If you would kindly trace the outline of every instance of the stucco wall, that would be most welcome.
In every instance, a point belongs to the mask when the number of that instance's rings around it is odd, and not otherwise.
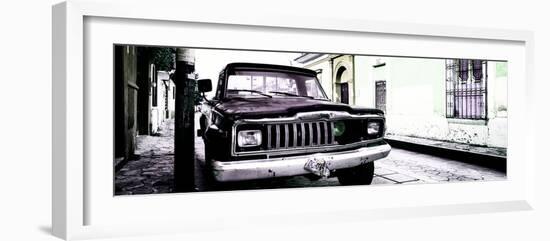
[[[449,119],[445,117],[445,60],[439,59],[386,58],[387,74],[387,109],[388,133],[392,134],[413,136],[479,145],[506,147],[507,143],[507,119],[506,76],[497,77],[495,69],[496,62],[488,62],[488,91],[487,95],[488,115],[489,120],[471,120]]]
[[[342,55],[332,59],[333,63],[332,74],[333,83],[332,85],[333,99],[337,102],[342,102],[341,98],[342,98],[340,90],[340,84],[347,83],[348,87],[348,104],[354,105],[356,101],[355,93],[356,87],[355,88],[354,61],[354,57],[351,55]],[[343,75],[338,73],[343,70]]]
[[[371,107],[375,107],[375,88],[373,79],[375,79],[370,76],[373,74],[372,67],[374,58],[365,56],[355,56],[354,61],[355,68],[355,73],[354,80],[356,89],[355,90],[355,94],[356,100],[355,105],[360,106]]]
[[[333,91],[333,79],[332,64],[331,59],[329,55],[324,55],[316,61],[309,63],[305,66],[298,63],[295,65],[302,67],[317,71],[319,70],[322,72],[318,76],[321,84],[329,99],[334,100]]]
[[[353,66],[353,85],[350,85],[350,104],[375,108],[375,81],[386,80],[386,116],[389,134],[404,135],[464,143],[502,147],[507,147],[507,63],[488,62],[487,69],[488,78],[487,95],[488,120],[472,120],[450,119],[446,117],[445,60],[439,59],[386,57],[374,56],[355,56],[351,58],[347,56],[326,55],[303,66],[315,70],[322,69],[321,84],[333,101],[339,99],[334,95],[335,71],[340,65]]]
[[[165,109],[165,105],[168,104],[168,108],[172,114],[175,106],[175,102],[173,98],[173,94],[172,90],[174,85],[172,81],[170,80],[169,73],[165,71],[157,71],[157,106],[155,107],[151,106],[151,123],[152,133],[157,133],[159,130],[159,128],[166,119],[171,118],[166,116]],[[169,86],[168,93],[166,91],[165,81]],[[165,95],[168,94],[168,99],[168,103],[166,103]]]

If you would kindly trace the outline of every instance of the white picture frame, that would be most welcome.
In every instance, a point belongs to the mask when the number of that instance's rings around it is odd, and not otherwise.
[[[234,12],[223,15],[204,14],[207,9],[198,9],[181,14],[187,3],[174,1],[169,4],[133,2],[130,9],[125,3],[73,0],[53,6],[53,115],[52,224],[54,235],[66,239],[78,239],[145,234],[191,232],[232,227],[243,221],[253,222],[257,225],[295,225],[301,222],[326,223],[348,220],[362,220],[524,210],[532,209],[534,190],[534,128],[519,128],[530,122],[530,108],[520,108],[534,101],[526,94],[533,84],[533,34],[528,31],[364,21],[344,19],[301,18],[282,14],[240,15]],[[509,61],[509,128],[507,181],[491,182],[396,186],[319,188],[305,189],[172,194],[164,195],[115,197],[103,188],[110,182],[112,187],[112,158],[108,160],[98,158],[109,154],[108,146],[112,140],[112,131],[107,118],[98,118],[97,113],[110,111],[112,99],[97,97],[104,93],[90,78],[109,75],[110,71],[102,68],[112,62],[112,55],[107,59],[106,45],[116,43],[153,45],[232,48],[243,49],[322,51],[380,55],[436,57],[443,55],[468,58],[485,58]],[[296,44],[284,41],[275,47],[266,46],[264,41],[227,41],[222,44],[214,38],[219,32],[244,34],[261,40],[267,36],[282,35],[296,37]],[[330,46],[327,39],[309,47],[299,43],[314,38],[341,40],[345,38],[351,42],[345,46]],[[174,39],[160,39],[154,34],[139,37],[135,32],[146,30],[151,33],[158,31],[174,31]],[[131,209],[144,208],[141,218],[132,216]],[[206,209],[218,205],[227,205],[233,208],[221,210]],[[360,46],[363,41],[377,43],[376,48]],[[194,32],[196,39],[186,39],[183,31]],[[327,215],[336,215],[343,218],[332,220],[321,218]],[[430,198],[441,192],[448,194],[436,200]],[[313,201],[325,198],[332,206]],[[465,47],[484,47],[477,51]],[[110,174],[103,181],[96,178]],[[146,210],[151,207],[157,208],[156,212]],[[251,201],[245,207],[242,200]],[[453,50],[445,46],[461,47]],[[101,165],[95,158],[103,160]],[[291,202],[285,197],[296,199]]]

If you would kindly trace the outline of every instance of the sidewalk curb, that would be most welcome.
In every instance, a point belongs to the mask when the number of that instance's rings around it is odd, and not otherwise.
[[[385,140],[390,146],[398,148],[432,155],[447,158],[466,163],[473,164],[485,167],[494,169],[506,173],[506,157],[499,156],[495,155],[472,152],[444,147],[410,142],[388,138],[384,138]]]

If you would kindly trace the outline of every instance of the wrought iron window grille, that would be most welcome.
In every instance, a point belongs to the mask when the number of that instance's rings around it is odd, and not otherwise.
[[[448,59],[446,62],[446,117],[450,118],[480,120],[487,120],[487,61],[483,60],[453,59]]]

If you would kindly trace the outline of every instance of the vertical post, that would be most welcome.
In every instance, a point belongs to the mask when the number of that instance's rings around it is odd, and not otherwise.
[[[178,48],[177,50],[175,80],[176,87],[175,108],[175,124],[174,133],[175,137],[174,150],[175,157],[174,168],[174,176],[175,192],[195,191],[194,174],[195,172],[194,147],[194,79],[188,77],[194,71],[194,54],[193,50],[182,48]]]

